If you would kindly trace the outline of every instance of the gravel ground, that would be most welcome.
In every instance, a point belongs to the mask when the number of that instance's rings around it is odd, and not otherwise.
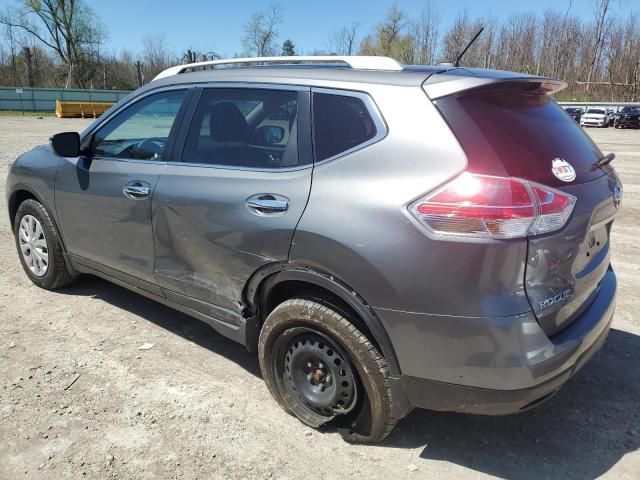
[[[415,411],[405,418],[383,444],[376,446],[349,445],[333,430],[313,431],[281,411],[269,395],[259,375],[257,358],[197,321],[104,281],[89,276],[63,291],[47,292],[32,285],[21,270],[7,219],[4,193],[0,199],[0,479],[29,478],[285,478],[471,478],[491,476],[514,479],[537,478],[640,478],[640,318],[640,264],[638,260],[637,235],[640,216],[640,131],[598,130],[588,130],[604,152],[617,152],[615,165],[625,185],[624,206],[613,230],[613,261],[619,276],[618,308],[613,329],[603,350],[550,401],[530,412],[508,417],[487,417]],[[0,181],[3,186],[9,160],[58,131],[83,129],[88,121],[10,117],[0,117]],[[138,348],[147,342],[154,346],[146,351]]]

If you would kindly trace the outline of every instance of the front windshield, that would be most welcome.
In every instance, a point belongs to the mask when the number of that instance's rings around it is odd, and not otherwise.
[[[590,109],[586,112],[588,113],[597,114],[605,114],[605,111],[600,109]]]

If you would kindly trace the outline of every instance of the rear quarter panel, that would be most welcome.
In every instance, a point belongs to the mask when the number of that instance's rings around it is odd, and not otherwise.
[[[432,237],[408,214],[407,205],[462,172],[467,166],[466,156],[448,127],[422,89],[410,87],[368,86],[366,90],[376,103],[387,125],[388,135],[377,143],[345,156],[317,165],[314,169],[310,200],[294,236],[290,259],[336,276],[350,286],[371,305],[378,308],[451,315],[514,315],[530,310],[523,286],[527,241],[454,241]]]

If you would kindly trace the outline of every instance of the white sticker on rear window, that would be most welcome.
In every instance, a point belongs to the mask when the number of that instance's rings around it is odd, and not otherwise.
[[[576,174],[575,170],[572,165],[565,160],[560,158],[557,158],[552,161],[552,172],[554,176],[561,180],[565,182],[571,182],[576,179]]]

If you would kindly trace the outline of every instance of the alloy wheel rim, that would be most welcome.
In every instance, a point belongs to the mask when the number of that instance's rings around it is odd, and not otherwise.
[[[21,220],[19,228],[19,247],[25,263],[33,275],[40,277],[46,275],[49,266],[48,247],[42,226],[38,219],[31,215],[25,215]]]

